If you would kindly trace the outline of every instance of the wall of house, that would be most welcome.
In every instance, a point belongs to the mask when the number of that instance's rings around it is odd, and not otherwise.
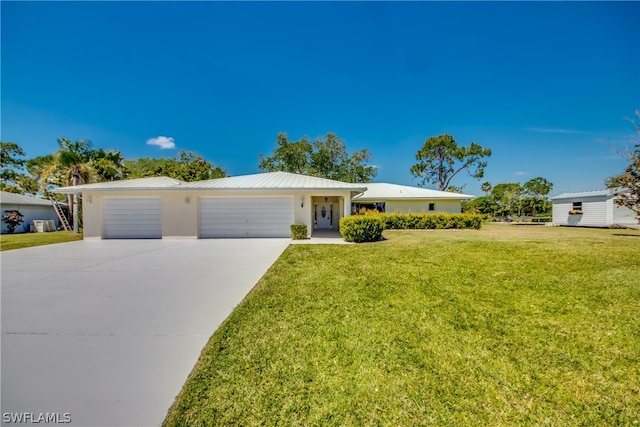
[[[152,191],[83,192],[83,230],[85,239],[101,239],[103,235],[103,223],[104,201],[105,197],[161,197],[162,209],[163,238],[171,239],[198,238],[199,226],[199,198],[204,197],[227,196],[225,197],[293,195],[294,222],[306,225],[310,235],[313,229],[313,197],[329,197],[335,204],[334,214],[335,218],[334,224],[339,224],[339,219],[345,215],[349,215],[351,211],[345,211],[345,206],[350,206],[350,191],[334,191],[322,190],[300,191],[262,191],[258,190],[238,191],[202,190],[156,190]],[[346,205],[341,199],[347,200]]]
[[[22,214],[24,223],[15,228],[14,233],[22,233],[29,232],[31,223],[34,220],[54,220],[57,229],[60,226],[58,217],[52,206],[40,205],[7,204],[6,204],[2,204],[0,207],[1,214],[4,215],[6,211],[16,210]],[[8,228],[6,223],[2,221],[1,233],[4,234],[8,233]]]
[[[612,224],[607,218],[607,208],[611,209],[610,196],[599,196],[595,197],[553,200],[552,217],[553,224],[560,225],[598,227],[606,227]],[[568,214],[572,209],[574,202],[582,202],[582,214]]]
[[[359,203],[376,203],[385,202],[385,213],[423,213],[461,213],[461,200],[384,200],[368,201],[364,202],[356,199],[354,202]],[[435,211],[428,211],[429,203],[435,203]]]
[[[100,239],[102,236],[103,208],[103,198],[100,193],[90,192],[82,192],[82,213],[83,217],[82,222],[84,239]]]
[[[407,200],[390,200],[385,203],[385,212],[390,213],[398,212],[401,213],[450,213],[461,213],[461,204],[460,200],[419,200],[415,201]],[[435,211],[428,211],[429,203],[435,203]]]
[[[635,214],[630,208],[618,206],[614,199],[612,199],[612,210],[611,208],[612,216],[612,224],[625,225],[636,225],[639,223],[638,219]]]
[[[168,239],[197,239],[199,228],[199,193],[188,191],[167,191],[162,194],[162,212],[163,238]]]

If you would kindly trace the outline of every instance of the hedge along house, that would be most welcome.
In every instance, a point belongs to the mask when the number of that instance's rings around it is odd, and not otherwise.
[[[367,191],[353,198],[353,212],[360,212],[363,208],[369,210],[376,209],[381,212],[394,213],[408,213],[412,212],[417,213],[423,212],[428,213],[461,213],[461,201],[475,198],[471,195],[414,187],[385,183],[367,183]]]
[[[633,211],[626,207],[619,207],[616,202],[616,189],[603,190],[579,192],[565,193],[552,197],[552,221],[554,225],[596,227],[610,227],[616,225],[624,226],[629,225],[638,225],[638,221]]]
[[[310,234],[319,229],[339,229],[339,222],[342,217],[350,215],[352,197],[366,190],[366,186],[283,172],[271,172],[188,183],[165,177],[159,177],[107,182],[60,188],[54,191],[65,194],[82,193],[84,239],[141,238],[192,238],[257,237],[290,237],[290,225],[296,223],[306,224]]]
[[[60,226],[58,217],[53,207],[52,201],[23,195],[6,192],[2,191],[0,195],[0,208],[2,215],[10,211],[16,210],[22,214],[24,222],[15,229],[14,233],[21,233],[30,231],[31,222],[35,220],[53,220],[57,229]],[[8,228],[6,223],[2,220],[2,234],[8,233]]]

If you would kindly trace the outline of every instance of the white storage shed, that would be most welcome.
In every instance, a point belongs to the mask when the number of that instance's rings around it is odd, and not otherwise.
[[[616,225],[622,226],[631,225],[638,225],[638,220],[634,212],[628,208],[618,206],[616,202],[616,189],[607,189],[603,190],[564,193],[551,198],[553,206],[553,225],[597,227],[610,227]]]

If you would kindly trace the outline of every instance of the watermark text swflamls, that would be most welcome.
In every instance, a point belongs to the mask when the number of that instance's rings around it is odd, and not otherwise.
[[[72,422],[71,414],[67,412],[64,413],[56,412],[5,412],[2,415],[3,423],[8,424],[14,423],[27,424],[66,424]]]

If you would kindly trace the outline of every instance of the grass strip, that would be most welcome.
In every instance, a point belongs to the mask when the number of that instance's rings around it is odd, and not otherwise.
[[[47,245],[82,240],[83,238],[82,234],[75,234],[71,231],[55,231],[57,232],[35,233],[5,234],[0,235],[0,251],[11,250],[36,246]]]

